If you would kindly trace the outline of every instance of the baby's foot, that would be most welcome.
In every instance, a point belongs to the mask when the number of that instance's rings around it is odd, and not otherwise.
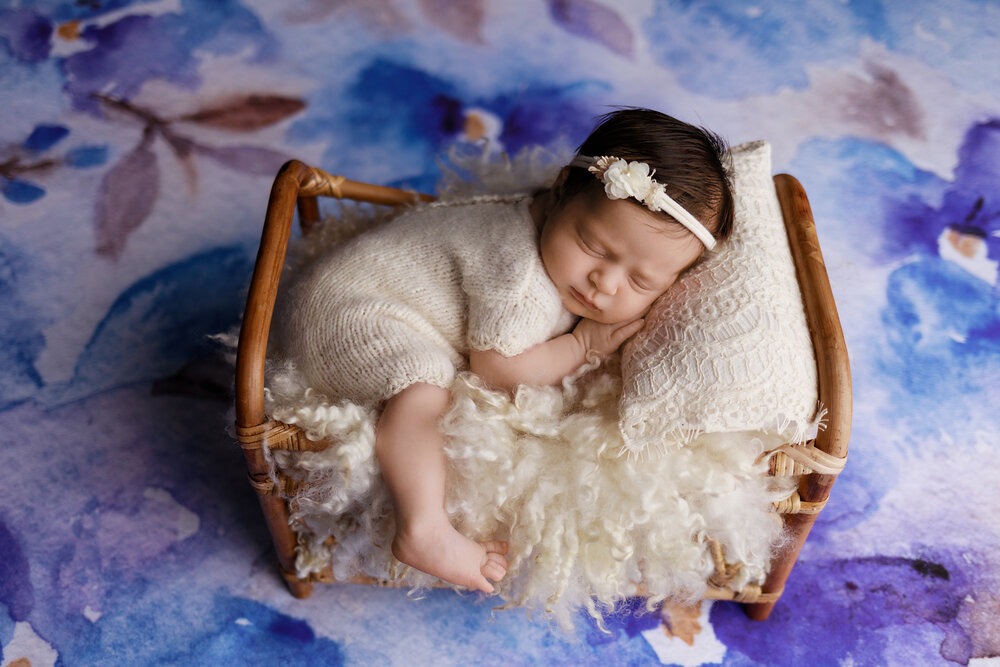
[[[419,529],[403,529],[398,532],[392,544],[392,553],[399,561],[450,583],[491,593],[495,589],[486,578],[499,582],[506,574],[507,562],[504,556],[509,546],[504,541],[489,541],[478,543],[464,536],[446,521]]]

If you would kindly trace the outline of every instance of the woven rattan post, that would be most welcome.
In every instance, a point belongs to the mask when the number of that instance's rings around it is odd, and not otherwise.
[[[820,247],[810,206],[804,190],[795,177],[780,173],[774,179],[792,252],[816,358],[819,383],[819,399],[829,413],[825,428],[816,437],[816,448],[839,458],[846,458],[852,417],[852,390],[848,354]],[[785,527],[792,539],[792,545],[774,561],[762,589],[765,593],[782,590],[800,551],[816,519],[816,514],[785,514]],[[805,474],[798,490],[802,502],[819,503],[827,500],[837,475]],[[776,602],[745,604],[746,615],[755,620],[767,620]]]
[[[298,198],[297,208],[299,216],[300,227],[304,235],[308,234],[311,230],[314,224],[318,222],[320,218],[320,211],[317,196],[303,196]]]
[[[252,276],[239,339],[236,375],[236,425],[238,431],[262,426],[269,422],[264,410],[264,366],[268,336],[277,288],[282,269],[300,184],[307,168],[301,162],[291,161],[283,166],[276,178],[271,191],[261,241]],[[251,483],[255,489],[277,554],[279,565],[293,595],[306,598],[311,592],[311,584],[288,579],[290,574],[294,577],[295,536],[289,525],[289,515],[284,499],[268,490],[270,470],[260,446],[248,446],[241,438]]]

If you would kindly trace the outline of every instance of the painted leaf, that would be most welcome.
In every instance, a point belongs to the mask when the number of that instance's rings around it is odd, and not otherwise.
[[[305,24],[315,24],[325,21],[330,17],[349,13],[389,34],[407,32],[412,29],[412,24],[405,14],[394,6],[392,0],[301,0],[295,3],[288,3],[289,7],[284,16],[285,20],[294,25]]]
[[[32,151],[39,152],[46,150],[60,141],[70,133],[69,129],[60,125],[56,125],[42,124],[35,127],[24,143],[24,148]]]
[[[217,147],[205,146],[195,144],[194,149],[197,153],[233,169],[255,175],[274,176],[283,163],[289,160],[289,156],[267,148],[248,146],[233,146]]]
[[[158,195],[159,185],[159,169],[155,155],[149,148],[148,142],[144,141],[114,165],[103,177],[95,206],[95,228],[98,254],[117,258],[123,249],[130,234],[136,230],[149,215]]]
[[[30,204],[44,196],[45,190],[35,184],[17,179],[11,179],[0,176],[0,191],[7,200],[16,204]]]
[[[240,295],[247,284],[252,268],[252,257],[244,247],[238,245],[211,248],[157,269],[122,291],[101,320],[77,360],[72,381],[50,386],[38,400],[47,406],[57,405],[112,388],[141,381],[148,382],[174,374],[186,364],[209,357],[213,351],[206,343],[208,335],[229,330],[237,323],[244,299]]]
[[[462,2],[454,2],[450,0],[420,0],[420,5],[424,14],[440,28],[463,40],[476,43],[482,42],[481,28],[485,14],[484,0],[466,0]]]
[[[176,134],[168,128],[162,128],[159,135],[164,138],[176,157],[182,168],[189,191],[195,195],[198,190],[198,175],[196,165],[194,160],[195,142],[189,138]]]
[[[599,43],[611,50],[624,56],[632,57],[633,52],[633,32],[617,12],[606,6],[590,0],[549,0],[550,14],[554,20],[570,33]]]
[[[168,131],[163,131],[161,134],[178,159],[184,159],[190,156],[194,150],[195,144],[191,139],[173,133]]]
[[[702,629],[700,623],[701,603],[695,603],[692,607],[668,602],[663,605],[661,612],[664,623],[663,630],[668,637],[677,637],[689,646],[693,646],[696,636],[700,634]]]
[[[37,391],[45,384],[36,367],[39,356],[47,344],[41,330],[46,324],[41,312],[44,307],[33,299],[29,285],[34,274],[29,268],[38,259],[34,252],[22,248],[0,235],[0,370],[0,412],[37,395]],[[8,610],[12,610],[10,599],[4,600],[4,573],[14,574],[16,562],[11,560],[5,551],[0,536],[0,605],[6,604]],[[29,580],[18,580],[14,584],[16,590]]]
[[[84,145],[73,148],[64,155],[64,160],[68,165],[78,168],[86,168],[100,165],[106,163],[108,156],[108,147],[105,145],[100,146],[96,145]]]
[[[232,101],[225,105],[206,109],[184,116],[180,120],[238,131],[251,131],[274,124],[304,109],[306,105],[301,99],[272,95],[250,95]]]

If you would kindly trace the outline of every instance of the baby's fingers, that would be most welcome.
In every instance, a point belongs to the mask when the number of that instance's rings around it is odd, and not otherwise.
[[[612,333],[612,340],[616,348],[641,330],[644,324],[644,319],[640,318],[622,325]]]

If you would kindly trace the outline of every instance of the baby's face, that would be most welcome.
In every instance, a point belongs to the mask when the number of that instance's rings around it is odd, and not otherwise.
[[[540,245],[540,254],[548,275],[559,291],[564,307],[574,314],[603,323],[625,322],[643,315],[655,300],[673,284],[681,272],[699,257],[704,248],[693,234],[671,229],[665,231],[659,218],[642,207],[627,200],[611,200],[599,193],[578,195],[547,217],[543,224]]]

